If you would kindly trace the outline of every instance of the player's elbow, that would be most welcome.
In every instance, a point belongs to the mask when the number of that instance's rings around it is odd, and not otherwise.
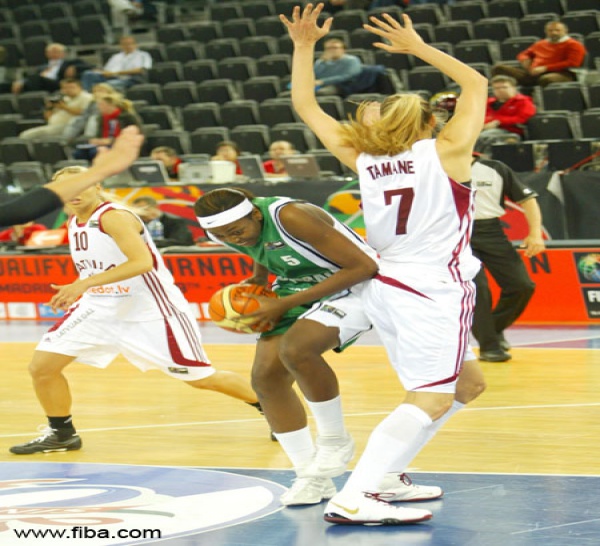
[[[145,274],[153,269],[153,261],[151,256],[147,256],[149,257],[140,260],[136,263],[139,276],[140,275]]]
[[[366,259],[361,261],[360,268],[360,272],[363,279],[361,280],[367,280],[372,278],[376,275],[378,271],[378,264],[369,258]]]

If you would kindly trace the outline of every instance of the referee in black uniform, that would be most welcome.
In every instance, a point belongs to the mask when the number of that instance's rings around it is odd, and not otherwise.
[[[537,194],[520,182],[515,173],[504,163],[474,155],[472,170],[472,186],[476,189],[475,204],[475,217],[471,243],[474,255],[482,261],[482,268],[474,280],[477,289],[472,332],[480,346],[479,360],[499,363],[510,359],[510,346],[502,334],[523,312],[532,296],[535,286],[528,273],[522,260],[505,233],[499,219],[504,213],[504,199],[508,198],[522,206],[529,228],[529,233],[520,246],[525,249],[525,256],[532,257],[543,251],[545,247],[542,235],[541,213],[536,198]],[[493,308],[485,268],[501,288],[500,297]]]

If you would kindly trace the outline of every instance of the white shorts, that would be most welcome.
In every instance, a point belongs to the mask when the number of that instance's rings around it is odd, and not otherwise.
[[[362,295],[362,301],[365,311],[378,331],[393,366],[406,390],[413,391],[453,393],[464,359],[475,359],[468,345],[468,336],[471,324],[475,292],[473,283],[469,281],[461,283],[436,281],[429,283],[419,282],[418,288],[413,288],[388,277],[378,277],[366,285]]]
[[[330,298],[316,303],[309,310],[299,317],[299,319],[309,319],[329,327],[333,327],[339,329],[339,350],[343,350],[345,346],[354,342],[362,334],[370,330],[373,326],[364,309],[361,293],[364,288],[364,284],[353,287],[351,291],[345,291]]]
[[[48,331],[37,346],[36,350],[61,354],[76,357],[77,361],[99,368],[106,368],[120,353],[142,371],[157,369],[172,377],[186,381],[193,381],[205,378],[215,373],[201,344],[201,337],[195,318],[191,312],[186,310],[166,319],[138,322],[118,320],[97,310],[86,302],[82,302],[67,313],[64,318]]]

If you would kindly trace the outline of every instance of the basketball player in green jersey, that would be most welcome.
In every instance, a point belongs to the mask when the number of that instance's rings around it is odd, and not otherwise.
[[[334,495],[336,490],[331,478],[343,474],[354,453],[354,443],[345,428],[337,378],[322,356],[329,349],[341,350],[372,326],[363,311],[359,295],[363,284],[377,273],[376,254],[357,234],[317,206],[281,197],[255,197],[244,189],[216,189],[205,194],[195,203],[195,212],[201,225],[209,237],[253,258],[255,275],[246,281],[266,285],[269,272],[277,276],[273,288],[280,297],[276,299],[260,298],[261,308],[255,315],[258,323],[272,328],[259,337],[252,373],[252,382],[268,421],[280,444],[292,462],[297,475],[293,485],[280,499],[284,505],[316,504]],[[387,477],[382,487],[392,500],[400,501],[433,499],[442,496],[441,488],[413,485],[405,475]],[[296,380],[315,419],[318,434],[315,445],[308,427],[305,409],[292,386]]]

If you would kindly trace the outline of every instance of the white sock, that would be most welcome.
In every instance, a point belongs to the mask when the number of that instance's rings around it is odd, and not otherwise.
[[[355,468],[341,492],[346,493],[358,493],[364,491],[377,491],[384,475],[392,469],[407,466],[416,454],[415,447],[420,446],[429,426],[431,426],[432,421],[428,414],[416,406],[409,404],[403,404],[398,407],[375,428],[370,437],[363,453]]]
[[[339,394],[337,397],[327,401],[319,402],[313,402],[306,400],[308,406],[315,419],[317,430],[319,436],[342,436],[346,435],[346,427],[345,429],[341,400]]]
[[[309,427],[303,427],[305,428],[294,431],[282,433],[274,433],[280,445],[290,460],[295,469],[307,464],[311,461],[315,453],[315,449],[311,433]]]
[[[416,452],[413,459],[419,451],[426,445],[447,421],[450,417],[463,408],[466,405],[455,400],[449,410],[440,418],[432,422],[432,424],[426,428],[426,433],[421,438],[420,445],[415,445]],[[391,472],[397,473],[401,473],[405,471],[406,466],[402,467],[394,466]]]

